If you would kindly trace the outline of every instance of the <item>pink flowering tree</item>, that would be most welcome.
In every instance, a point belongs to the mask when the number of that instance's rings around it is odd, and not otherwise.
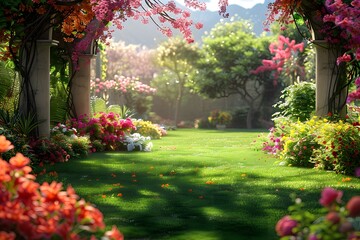
[[[278,84],[279,75],[284,74],[288,78],[287,85],[291,85],[295,82],[298,77],[300,81],[304,80],[305,74],[305,70],[303,65],[299,62],[298,53],[303,52],[304,48],[304,42],[296,44],[295,41],[281,35],[280,35],[277,42],[272,42],[269,46],[269,52],[273,55],[272,59],[266,59],[262,60],[262,66],[259,67],[252,71],[254,74],[258,74],[262,72],[269,71],[273,72],[274,81],[273,84],[276,85]]]
[[[133,109],[140,115],[144,114],[148,110],[147,103],[149,99],[147,98],[156,93],[156,89],[148,85],[141,82],[138,78],[132,77],[127,77],[115,75],[114,78],[115,79],[102,81],[101,79],[97,78],[95,80],[91,80],[90,86],[91,88],[92,96],[104,99],[108,106],[112,104],[120,105],[124,105],[131,109]]]
[[[328,81],[331,81],[329,89],[320,90],[332,93],[328,100],[328,110],[333,113],[343,115],[344,111],[346,97],[342,96],[347,93],[347,87],[355,80],[359,77],[360,43],[360,0],[345,1],[341,0],[321,0],[317,1],[303,0],[277,0],[269,4],[268,21],[270,23],[277,20],[284,26],[293,23],[301,24],[303,23],[308,26],[312,33],[312,40],[321,40],[325,42],[337,59],[333,61],[333,68],[328,70],[335,72]],[[348,101],[355,100],[356,94],[353,94]],[[315,41],[315,46],[320,42]]]
[[[107,46],[104,53],[106,60],[106,67],[105,71],[107,76],[111,77],[116,75],[130,77],[135,76],[142,80],[143,83],[149,84],[153,78],[154,75],[157,71],[154,61],[155,56],[155,52],[153,49],[149,49],[143,46],[130,44],[131,45],[127,45],[123,42],[115,42],[111,41],[109,46]]]

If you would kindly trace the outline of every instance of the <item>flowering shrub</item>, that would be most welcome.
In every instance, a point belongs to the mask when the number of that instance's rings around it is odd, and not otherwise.
[[[289,123],[291,123],[290,119],[286,117],[279,117],[274,119],[275,126],[271,128],[266,140],[263,143],[263,150],[271,154],[278,155],[283,149],[284,142],[284,138],[283,137],[289,133],[291,127]]]
[[[275,128],[270,131],[268,139],[264,144],[264,150],[274,154],[289,165],[296,166],[312,167],[313,166],[320,169],[333,170],[338,173],[349,175],[354,175],[356,171],[360,166],[360,135],[359,128],[357,123],[352,124],[348,122],[339,121],[337,122],[331,122],[326,119],[321,119],[314,117],[306,122],[300,122],[284,121],[285,118],[280,118],[282,121],[275,122]]]
[[[215,126],[216,124],[225,125],[230,124],[232,119],[232,117],[230,113],[225,111],[213,110],[208,118],[209,122],[213,125]]]
[[[138,133],[134,133],[126,136],[124,142],[126,146],[128,151],[132,151],[136,150],[143,151],[151,151],[153,146],[152,142],[150,142],[151,138],[152,137],[146,137],[142,136]]]
[[[323,189],[319,202],[323,207],[322,209],[324,213],[322,216],[317,216],[307,211],[303,210],[304,205],[299,198],[295,200],[295,205],[289,207],[290,215],[286,215],[277,222],[275,229],[278,235],[283,239],[307,239],[311,240],[326,239],[336,240],[353,239],[360,239],[360,196],[354,196],[345,204],[342,203],[341,199],[343,192],[328,187]]]
[[[105,150],[115,150],[120,148],[126,133],[136,129],[131,119],[120,119],[118,114],[110,112],[111,113],[99,113],[91,118],[84,116],[80,116],[79,119],[71,119],[67,124],[71,128],[75,128],[78,130],[78,134],[81,136],[89,135],[90,141],[100,140],[104,147],[105,145]]]
[[[32,164],[46,163],[50,163],[63,162],[68,161],[71,156],[62,147],[52,140],[50,139],[45,138],[41,138],[39,139],[30,141],[29,146],[31,147],[33,154],[35,157],[32,162]]]
[[[35,180],[35,176],[30,174],[32,170],[28,165],[31,160],[18,153],[7,162],[0,158],[0,192],[1,196],[0,215],[0,239],[84,239],[86,232],[97,233],[104,230],[105,226],[102,213],[89,203],[77,196],[73,188],[69,186],[66,190],[62,190],[62,184],[57,182],[38,184]],[[105,232],[104,239],[123,239],[122,235],[114,225],[111,231]],[[0,154],[1,154],[13,148],[10,141],[1,135],[0,138]],[[94,235],[90,238],[96,239]]]
[[[64,124],[58,123],[56,126],[51,129],[51,134],[53,135],[64,134],[65,136],[74,137],[76,136],[77,132],[78,131],[74,128],[70,128]]]
[[[161,131],[159,126],[158,125],[154,125],[153,123],[149,121],[139,120],[134,120],[133,122],[136,128],[136,130],[132,131],[138,133],[144,136],[148,136],[152,138],[153,139],[160,139],[162,135],[162,131]]]

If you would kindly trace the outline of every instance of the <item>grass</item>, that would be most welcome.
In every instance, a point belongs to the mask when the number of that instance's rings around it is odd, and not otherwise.
[[[280,166],[273,157],[264,153],[258,149],[259,143],[254,143],[260,132],[247,132],[236,130],[203,130],[182,129],[175,131],[171,131],[168,136],[160,140],[154,140],[153,152],[113,152],[92,154],[86,159],[72,161],[47,167],[47,172],[54,171],[58,173],[58,180],[73,186],[79,195],[94,204],[103,212],[107,226],[116,225],[124,234],[126,239],[199,239],[204,240],[261,239],[277,239],[274,227],[279,218],[286,214],[288,206],[292,204],[290,195],[295,194],[303,200],[308,208],[314,210],[319,207],[318,200],[323,187],[330,186],[344,191],[344,200],[348,200],[351,196],[359,194],[360,179],[350,178],[330,172]],[[49,180],[49,176],[42,176],[42,180]]]

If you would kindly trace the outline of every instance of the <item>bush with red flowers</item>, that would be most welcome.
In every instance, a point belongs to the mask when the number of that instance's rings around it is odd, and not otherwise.
[[[349,239],[356,240],[360,240],[360,196],[353,196],[345,205],[341,199],[343,193],[332,188],[328,187],[323,189],[319,202],[323,207],[324,216],[316,216],[310,212],[302,210],[304,205],[301,201],[301,199],[295,199],[295,204],[289,207],[290,214],[280,219],[276,225],[275,230],[281,239],[301,239],[318,240],[322,239],[341,240]]]
[[[55,182],[49,183],[46,182],[41,185],[35,181],[35,176],[31,174],[32,169],[28,165],[31,161],[20,153],[10,159],[9,162],[2,160],[1,154],[13,148],[13,145],[4,136],[0,136],[0,197],[1,201],[0,208],[0,239],[86,239],[89,233],[98,234],[104,231],[105,226],[102,213],[96,208],[89,203],[77,196],[73,188],[69,186],[66,190],[62,190],[62,183]],[[112,230],[105,233],[103,239],[114,239],[119,240],[124,238],[115,226]],[[91,235],[91,239],[96,239],[95,235]]]
[[[123,142],[125,134],[130,132],[131,130],[136,129],[131,119],[120,119],[120,115],[112,112],[108,113],[101,112],[97,114],[91,118],[85,115],[81,116],[77,119],[72,119],[66,124],[71,128],[77,129],[79,135],[82,136],[88,135],[91,142],[98,140],[105,146],[105,150],[114,150],[123,149],[124,142]]]

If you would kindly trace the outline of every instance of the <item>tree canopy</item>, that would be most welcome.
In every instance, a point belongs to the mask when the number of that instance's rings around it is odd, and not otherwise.
[[[216,98],[227,97],[231,95],[239,95],[247,104],[250,108],[248,118],[248,127],[251,127],[252,115],[256,105],[261,99],[264,87],[272,83],[269,72],[259,75],[251,72],[261,65],[261,59],[268,58],[269,54],[267,47],[269,43],[269,39],[265,37],[257,38],[252,30],[252,24],[244,20],[236,21],[217,24],[208,35],[203,38],[202,56],[197,64],[196,83],[196,87],[197,91],[206,96],[212,98]]]

